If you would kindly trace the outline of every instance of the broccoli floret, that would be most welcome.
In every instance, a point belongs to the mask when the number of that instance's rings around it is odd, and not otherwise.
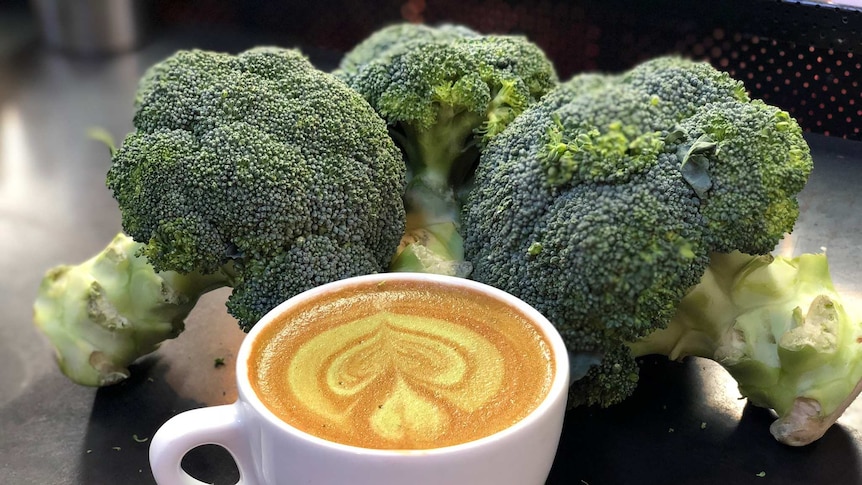
[[[741,251],[757,255],[768,254],[793,226],[799,211],[795,196],[803,187],[812,168],[811,156],[799,126],[787,113],[746,96],[741,84],[704,63],[662,57],[618,75],[583,75],[566,82],[515,119],[506,130],[493,139],[483,153],[463,213],[465,254],[475,267],[470,277],[513,293],[544,312],[563,334],[574,361],[593,365],[571,388],[570,404],[608,405],[624,400],[635,387],[637,368],[628,344],[650,336],[676,318],[678,306],[707,273],[726,270],[727,260],[720,254]],[[787,395],[800,396],[785,386],[762,387],[747,393],[754,403],[788,413]],[[743,390],[760,384],[761,378],[731,370]],[[799,378],[799,373],[790,365],[780,369]],[[849,391],[846,385],[834,394],[844,399]],[[831,400],[822,409],[835,409]],[[708,355],[726,366],[730,362]]]
[[[800,134],[801,130],[796,121],[780,109],[756,100],[749,103],[729,102],[708,104],[678,125],[681,141],[675,142],[682,165],[683,175],[695,189],[701,201],[701,210],[709,225],[710,250],[718,252],[740,251],[751,254],[769,253],[794,224],[800,213],[795,195],[804,187],[812,166],[810,149]]]
[[[727,254],[714,254],[701,283],[685,296],[667,327],[629,345],[633,355],[663,354],[676,360],[695,355],[717,361],[738,381],[740,393],[755,405],[772,409],[780,416],[770,427],[772,434],[781,442],[792,445],[805,445],[820,438],[862,390],[862,309],[845,301],[832,285],[826,253],[789,257],[765,255],[755,256],[735,252]]]
[[[463,264],[463,252],[459,228],[460,208],[459,193],[467,185],[481,148],[528,106],[552,89],[558,83],[554,67],[538,46],[519,36],[481,35],[458,26],[436,27],[402,25],[389,27],[372,36],[347,55],[336,73],[365,98],[389,124],[391,134],[404,153],[408,169],[409,182],[404,199],[407,212],[407,231],[400,250],[390,269],[447,272],[464,276],[470,269]]]
[[[226,307],[246,332],[269,310],[292,295],[329,281],[386,270],[405,230],[405,214],[402,197],[407,178],[403,160],[383,121],[361,96],[330,74],[315,69],[298,51],[273,47],[253,49],[236,55],[196,50],[178,52],[147,71],[135,99],[134,129],[114,154],[106,182],[119,204],[124,232],[140,245],[124,244],[126,260],[137,262],[140,279],[157,281],[164,275],[220,275],[221,284],[234,288]],[[87,264],[70,272],[83,282],[94,278],[107,294],[127,294],[124,300],[113,301],[111,311],[140,327],[149,313],[160,311],[154,300],[139,300],[122,267],[91,275]],[[66,324],[80,329],[100,322],[87,320],[86,301],[71,292],[60,293],[63,283],[38,305],[53,305],[80,322]],[[111,352],[111,346],[129,346],[122,338],[93,349],[86,345],[76,349],[65,342],[54,342],[64,361],[86,361],[90,354]],[[158,337],[110,365],[122,369],[138,356],[152,350]],[[190,301],[211,287],[191,285],[182,295]],[[70,378],[92,384],[102,383],[76,370]],[[159,333],[165,339],[182,328]],[[72,311],[64,305],[86,305]],[[139,305],[132,313],[129,301]],[[178,311],[174,324],[185,315]],[[46,279],[57,279],[54,271]]]
[[[633,393],[638,385],[639,377],[639,365],[631,356],[631,352],[625,342],[605,340],[597,345],[589,345],[581,347],[569,347],[570,362],[576,362],[579,368],[571,368],[574,376],[569,388],[569,396],[567,404],[570,408],[583,406],[606,405],[611,402],[618,402]],[[596,352],[597,347],[604,350]],[[577,369],[578,373],[574,374]]]

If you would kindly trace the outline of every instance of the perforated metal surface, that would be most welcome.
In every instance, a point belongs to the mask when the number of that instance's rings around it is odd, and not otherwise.
[[[862,88],[862,9],[809,2],[791,2],[776,0],[693,2],[665,0],[646,2],[612,0],[603,2],[540,2],[529,7],[515,7],[515,17],[487,15],[479,26],[486,31],[523,32],[545,48],[564,77],[586,70],[620,70],[653,56],[675,53],[709,62],[745,82],[752,96],[788,110],[807,131],[857,140],[862,139]],[[445,21],[456,8],[456,0],[428,2],[428,16],[435,21]],[[510,9],[512,4],[496,0],[488,0],[478,9],[456,18],[471,25],[470,16],[480,13],[483,7]],[[506,23],[488,25],[493,18],[506,19]]]
[[[370,10],[365,2],[342,0],[307,2],[206,0],[192,3],[161,0],[158,9],[162,23],[177,25],[200,24],[224,26],[287,35],[301,43],[341,51],[347,50],[380,26],[397,21],[461,23],[483,32],[524,34],[543,47],[556,64],[562,78],[586,70],[619,71],[652,56],[673,53],[706,60],[744,81],[751,94],[790,111],[807,131],[862,141],[862,9],[826,3],[773,0],[726,0],[711,2],[676,0],[610,0],[600,1],[578,0],[380,0]]]
[[[773,22],[759,31],[751,27],[752,21],[742,25],[748,29],[731,29],[719,27],[700,38],[693,35],[686,36],[676,47],[679,52],[708,61],[739,79],[743,80],[753,96],[788,110],[807,131],[856,140],[862,139],[862,87],[862,40],[860,36],[862,25],[862,11],[854,8],[840,8],[809,3],[764,2],[771,8],[765,10]]]

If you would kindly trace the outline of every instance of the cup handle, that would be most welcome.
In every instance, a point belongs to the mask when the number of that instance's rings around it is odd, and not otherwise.
[[[190,410],[176,415],[163,424],[153,437],[149,450],[150,465],[156,482],[161,485],[207,485],[187,474],[181,467],[181,460],[189,451],[198,446],[209,444],[219,445],[227,449],[234,459],[240,472],[240,478],[236,485],[257,485],[249,442],[243,431],[239,410],[239,404],[230,404]]]

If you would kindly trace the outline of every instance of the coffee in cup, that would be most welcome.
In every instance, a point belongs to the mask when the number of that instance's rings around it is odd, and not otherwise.
[[[197,445],[212,444],[224,447],[235,460],[242,485],[292,485],[298,483],[334,485],[539,485],[545,482],[554,459],[563,424],[569,376],[568,356],[561,336],[546,318],[521,300],[496,288],[461,278],[413,273],[391,273],[355,277],[323,285],[291,298],[265,315],[246,336],[237,355],[236,375],[238,394],[237,403],[189,410],[176,415],[163,424],[150,442],[150,464],[157,484],[200,483],[181,469],[182,458]]]
[[[254,391],[268,409],[291,426],[324,439],[353,446],[377,449],[426,449],[459,444],[484,437],[507,428],[525,417],[544,399],[554,378],[552,347],[533,322],[523,312],[475,290],[395,279],[381,283],[372,282],[334,289],[284,312],[257,337],[250,350],[248,378]]]

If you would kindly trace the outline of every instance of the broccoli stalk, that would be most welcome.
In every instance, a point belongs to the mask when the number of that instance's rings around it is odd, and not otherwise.
[[[409,126],[404,127],[404,133],[393,129],[389,130],[394,140],[398,141],[403,150],[409,180],[403,197],[406,211],[406,228],[397,252],[389,266],[390,271],[409,271],[428,272],[466,276],[470,268],[464,262],[463,243],[460,234],[460,207],[451,178],[457,160],[463,156],[474,126],[478,124],[476,115],[466,112],[456,113],[452,106],[441,105],[438,123],[427,130],[417,130]]]
[[[183,274],[172,271],[156,272],[146,258],[139,254],[143,246],[122,233],[116,236],[107,247],[90,259],[76,266],[62,265],[49,270],[42,281],[34,307],[34,322],[54,347],[59,367],[70,379],[83,385],[102,386],[118,382],[130,376],[128,366],[138,358],[155,350],[162,341],[178,336],[184,328],[184,320],[202,294],[220,287],[232,285],[233,276],[226,270],[206,275],[195,272]]]
[[[395,257],[390,265],[390,271],[417,271],[468,277],[472,265],[465,261],[462,237],[460,231],[460,218],[462,203],[456,193],[468,186],[470,176],[479,156],[479,146],[504,128],[523,108],[523,101],[518,95],[512,81],[502,81],[485,112],[480,115],[463,107],[463,98],[470,94],[458,92],[456,87],[437,88],[435,98],[439,104],[436,122],[427,129],[404,123],[390,132],[404,152],[409,180],[404,197],[407,220],[406,231]]]
[[[673,359],[695,356],[711,359],[723,366],[738,383],[741,394],[754,405],[774,410],[778,416],[770,429],[775,438],[782,443],[796,446],[808,444],[820,438],[862,390],[862,312],[848,306],[832,285],[826,254],[804,254],[795,258],[750,255],[734,252],[729,254],[715,253],[711,255],[711,262],[700,283],[683,298],[668,326],[628,345],[633,355],[663,354]]]

